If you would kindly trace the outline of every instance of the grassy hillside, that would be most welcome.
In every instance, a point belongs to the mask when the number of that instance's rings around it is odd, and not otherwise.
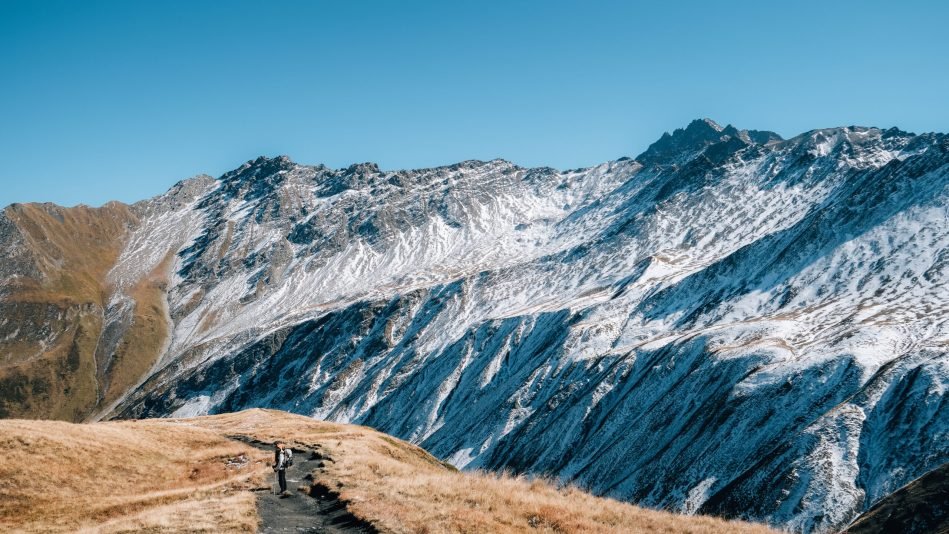
[[[82,425],[52,421],[3,420],[0,426],[0,531],[51,532],[70,532],[93,527],[99,532],[163,531],[168,532],[252,532],[256,529],[255,497],[249,491],[266,467],[267,455],[245,445],[222,437],[214,432],[173,421],[121,422]]]
[[[411,533],[468,532],[626,532],[759,533],[772,532],[763,526],[704,517],[691,517],[643,509],[616,501],[598,498],[572,488],[558,488],[550,482],[481,473],[461,473],[417,447],[364,427],[327,423],[278,411],[254,409],[238,413],[181,420],[150,420],[79,425],[57,422],[9,420],[0,423],[0,531],[61,532],[86,528],[101,532],[143,531],[166,532],[251,532],[257,528],[253,489],[269,487],[269,453],[245,445],[242,441],[271,442],[278,439],[322,459],[311,483],[297,489],[313,495],[333,495],[345,502],[350,512],[384,532]]]
[[[128,205],[112,202],[100,208],[79,207],[65,208],[49,204],[13,204],[0,213],[1,258],[0,275],[0,417],[44,418],[79,421],[124,393],[148,371],[159,355],[168,332],[164,309],[165,263],[134,286],[130,295],[136,301],[123,327],[108,334],[118,341],[113,348],[103,341],[106,314],[113,291],[106,276],[116,261],[130,231],[139,221]]]

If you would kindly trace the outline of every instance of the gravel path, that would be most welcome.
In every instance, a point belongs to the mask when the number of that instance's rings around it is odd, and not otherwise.
[[[337,497],[316,492],[305,493],[297,490],[301,486],[310,486],[312,482],[312,473],[316,468],[319,461],[311,455],[311,451],[303,451],[294,449],[294,465],[289,468],[286,475],[289,495],[282,496],[274,495],[271,490],[257,492],[257,510],[261,521],[259,533],[298,533],[359,534],[376,533],[374,529],[348,512],[344,504]],[[272,453],[272,446],[257,443],[249,443],[258,448]],[[271,477],[271,486],[276,487],[276,474]]]

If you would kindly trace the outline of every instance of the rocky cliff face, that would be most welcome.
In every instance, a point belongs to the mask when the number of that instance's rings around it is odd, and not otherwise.
[[[657,507],[754,519],[802,531],[836,530],[900,486],[949,460],[949,414],[944,397],[949,375],[949,136],[852,127],[812,131],[786,141],[771,132],[737,130],[704,119],[663,137],[641,155],[573,171],[522,168],[504,161],[470,161],[443,168],[390,172],[367,163],[340,169],[295,164],[286,158],[259,158],[217,179],[197,178],[130,209],[135,219],[104,276],[102,358],[109,360],[113,346],[135,346],[144,280],[169,328],[149,367],[120,395],[97,404],[96,411],[121,417],[190,415],[266,406],[338,421],[364,423],[419,444],[456,465],[550,474],[608,495]],[[31,270],[19,233],[0,229],[12,274]]]

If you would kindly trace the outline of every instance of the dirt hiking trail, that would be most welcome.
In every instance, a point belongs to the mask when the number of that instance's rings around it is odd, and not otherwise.
[[[259,532],[267,534],[274,533],[282,533],[373,534],[377,532],[373,527],[351,514],[337,496],[330,493],[313,490],[306,492],[297,490],[302,486],[311,487],[313,481],[312,474],[320,461],[308,450],[293,449],[293,465],[287,469],[286,475],[288,495],[274,495],[271,488],[257,491],[257,509],[260,520]],[[242,440],[259,449],[272,453],[272,445],[254,441]],[[276,474],[272,474],[269,480],[271,486],[276,487]]]

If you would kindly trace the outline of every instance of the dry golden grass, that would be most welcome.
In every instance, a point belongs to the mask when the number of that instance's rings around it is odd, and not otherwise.
[[[129,230],[137,221],[129,206],[113,201],[100,208],[81,206],[66,208],[50,204],[15,204],[5,208],[5,214],[20,230],[32,255],[35,265],[44,275],[42,280],[23,279],[17,280],[18,290],[13,299],[56,303],[63,306],[91,302],[101,305],[108,299],[108,291],[104,284],[105,275],[117,259]]]
[[[18,227],[38,276],[16,278],[9,281],[2,303],[4,318],[12,323],[7,328],[26,333],[0,342],[0,417],[23,417],[80,421],[116,400],[137,384],[152,367],[164,348],[169,328],[165,306],[167,276],[174,258],[171,250],[153,270],[126,290],[135,302],[132,320],[107,364],[96,361],[95,354],[103,328],[103,311],[114,289],[108,283],[107,274],[114,265],[137,218],[129,206],[114,201],[100,208],[81,206],[66,208],[48,204],[15,204],[6,208],[3,214]],[[59,332],[52,340],[30,333]]]
[[[164,310],[165,273],[171,260],[167,259],[130,290],[136,302],[133,321],[107,367],[97,368],[95,353],[103,326],[103,311],[113,290],[107,280],[107,274],[114,265],[137,218],[128,205],[114,202],[99,208],[81,207],[65,208],[49,204],[17,204],[7,207],[3,213],[20,231],[31,262],[37,271],[33,277],[18,277],[7,281],[2,303],[4,318],[10,321],[8,328],[25,333],[0,342],[0,416],[50,418],[76,421],[85,419],[100,404],[108,405],[138,381],[151,367],[161,352],[168,328]],[[57,332],[53,339],[43,338],[42,332]]]
[[[766,533],[773,531],[764,526],[709,517],[680,515],[645,509],[610,499],[599,498],[573,488],[559,489],[548,482],[480,473],[461,473],[439,461],[419,448],[364,427],[333,424],[271,410],[249,410],[244,412],[192,419],[186,422],[227,435],[240,436],[267,442],[283,440],[293,447],[314,450],[326,458],[323,467],[314,474],[315,485],[341,496],[352,513],[382,531],[400,533],[519,533],[523,532],[608,533],[665,532],[670,533]]]
[[[267,484],[262,477],[268,472],[268,455],[210,431],[168,420],[103,423],[81,425],[49,421],[3,420],[0,426],[0,532],[70,532],[84,530],[91,532],[254,532],[257,524],[254,496],[247,489]],[[247,463],[227,462],[243,456]]]
[[[92,527],[80,528],[77,532],[83,534],[143,533],[208,533],[231,532],[257,532],[256,498],[252,493],[245,491],[213,496],[213,498],[195,499],[146,508],[140,512],[120,517]]]
[[[364,427],[328,423],[277,411],[256,409],[232,414],[186,419],[86,424],[13,420],[0,421],[0,532],[252,532],[258,528],[253,488],[269,487],[271,455],[232,439],[239,438],[271,443],[280,440],[297,449],[313,450],[323,458],[310,491],[337,494],[351,513],[386,533],[626,533],[649,532],[684,533],[763,533],[774,532],[760,525],[649,510],[541,481],[482,473],[461,473],[417,447]],[[249,460],[239,467],[229,466],[227,460],[243,456]]]

